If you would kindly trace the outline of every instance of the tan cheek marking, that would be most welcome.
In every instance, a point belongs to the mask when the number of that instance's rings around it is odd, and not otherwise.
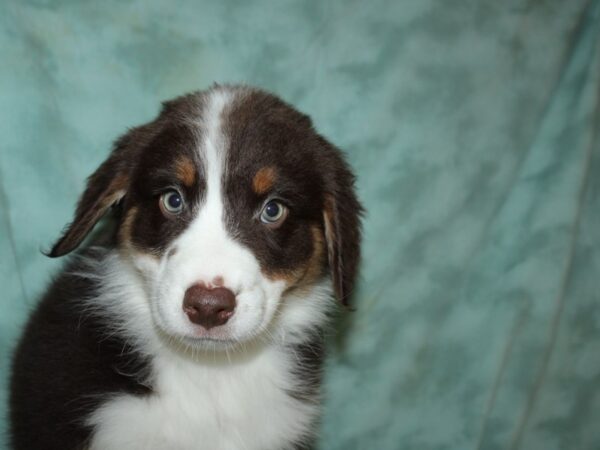
[[[269,278],[274,281],[284,281],[287,287],[288,288],[296,285],[298,281],[302,276],[303,271],[296,269],[286,271],[278,272],[272,272],[264,274]]]
[[[186,186],[191,187],[193,186],[196,178],[196,168],[193,162],[190,158],[186,157],[182,157],[176,161],[176,175]]]
[[[252,184],[253,189],[257,194],[261,195],[267,192],[273,186],[276,179],[276,172],[275,168],[271,166],[267,166],[260,169],[255,175],[253,179]]]
[[[141,253],[159,259],[161,256],[154,253],[134,246],[132,242],[132,230],[134,222],[138,214],[138,207],[135,206],[128,210],[124,219],[118,232],[118,239],[119,243],[126,252]]]
[[[121,245],[127,246],[131,246],[131,236],[133,223],[137,215],[138,211],[138,207],[132,207],[126,214],[118,233],[119,241]]]
[[[283,281],[287,284],[287,289],[307,287],[319,279],[322,274],[324,266],[325,246],[325,240],[321,229],[316,225],[312,225],[311,230],[313,241],[313,251],[311,256],[305,264],[295,269],[283,272],[278,272],[266,274],[270,279]]]
[[[323,233],[317,225],[311,226],[311,231],[313,235],[313,253],[307,264],[303,275],[299,282],[302,285],[308,285],[314,283],[319,278],[322,273],[324,265],[324,250],[325,246]]]

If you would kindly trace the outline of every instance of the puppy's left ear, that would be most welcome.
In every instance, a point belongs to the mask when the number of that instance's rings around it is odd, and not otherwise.
[[[129,183],[129,171],[127,165],[127,149],[125,144],[127,135],[117,142],[111,154],[88,179],[86,189],[79,199],[73,221],[65,229],[62,235],[46,255],[52,257],[60,257],[76,249],[93,228],[96,223],[101,219],[111,206],[121,200],[125,194]]]
[[[348,306],[356,278],[360,257],[362,207],[356,196],[354,184],[355,178],[349,166],[344,160],[340,151],[324,140],[331,160],[327,168],[325,183],[326,193],[323,214],[325,234],[327,245],[329,266],[333,283],[335,295],[343,305]]]

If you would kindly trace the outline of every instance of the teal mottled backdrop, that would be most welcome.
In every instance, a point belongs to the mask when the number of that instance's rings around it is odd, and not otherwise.
[[[85,178],[105,157],[112,141],[128,127],[147,121],[157,113],[161,100],[217,82],[246,82],[271,90],[311,115],[321,132],[346,151],[358,175],[358,189],[366,208],[364,258],[355,312],[345,316],[330,347],[321,448],[338,450],[471,449],[600,449],[600,0],[506,0],[234,1],[0,0],[0,402],[5,403],[9,355],[26,317],[49,278],[62,265],[41,255],[68,220]],[[5,406],[1,406],[0,417],[5,430]]]

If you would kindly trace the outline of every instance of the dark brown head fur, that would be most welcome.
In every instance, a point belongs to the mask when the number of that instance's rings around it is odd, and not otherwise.
[[[316,280],[329,268],[336,296],[346,305],[352,291],[359,259],[361,207],[354,192],[354,177],[341,152],[315,131],[309,118],[271,94],[247,87],[225,87],[235,95],[222,114],[222,128],[226,141],[226,155],[222,187],[226,226],[229,233],[253,252],[265,273],[274,278],[284,278],[298,285]],[[53,257],[61,256],[75,249],[113,204],[120,203],[118,246],[162,257],[176,237],[183,232],[202,207],[207,187],[205,169],[198,147],[203,131],[205,92],[196,92],[165,103],[159,116],[152,122],[133,129],[117,141],[111,155],[88,180],[87,187],[78,204],[74,219],[48,254]],[[279,227],[264,227],[256,217],[268,200],[277,200],[287,208],[288,215]],[[179,215],[171,217],[158,207],[162,194],[174,188],[185,200],[185,208]]]

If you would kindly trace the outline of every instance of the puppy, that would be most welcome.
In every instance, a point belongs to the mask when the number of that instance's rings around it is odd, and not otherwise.
[[[11,380],[10,419],[11,440],[15,449],[119,449],[166,449],[255,450],[306,449],[312,447],[319,415],[319,391],[324,329],[335,300],[346,304],[353,287],[359,258],[361,208],[354,191],[354,177],[339,150],[314,131],[310,119],[270,94],[247,86],[218,86],[166,102],[156,120],[133,129],[119,139],[109,157],[88,180],[71,223],[48,254],[55,258],[76,250],[104,215],[110,217],[115,225],[68,263],[33,313],[15,354]]]

